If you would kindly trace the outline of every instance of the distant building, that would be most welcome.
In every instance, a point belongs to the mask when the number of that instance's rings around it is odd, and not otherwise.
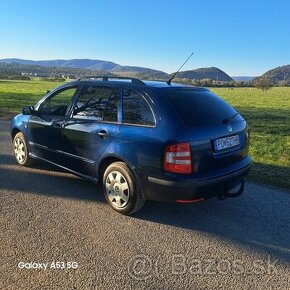
[[[39,74],[35,73],[30,73],[22,72],[21,75],[24,76],[33,76],[35,77]]]

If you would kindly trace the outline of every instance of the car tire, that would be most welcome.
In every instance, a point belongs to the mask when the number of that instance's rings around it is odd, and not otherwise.
[[[29,150],[24,136],[22,132],[19,132],[14,136],[13,140],[14,154],[16,160],[18,164],[24,166],[28,166],[32,165],[34,160],[29,156]]]
[[[118,212],[126,215],[130,215],[140,210],[143,206],[145,202],[145,199],[137,183],[136,179],[131,171],[127,165],[123,162],[114,162],[107,167],[104,173],[103,178],[103,184],[104,194],[106,199],[108,203],[112,208]]]

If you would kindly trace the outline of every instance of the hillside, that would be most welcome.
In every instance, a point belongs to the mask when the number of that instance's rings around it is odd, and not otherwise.
[[[54,77],[63,75],[68,76],[75,78],[83,76],[94,75],[104,75],[119,76],[136,77],[142,79],[169,80],[169,75],[161,71],[146,69],[140,71],[137,67],[130,67],[130,66],[112,70],[111,71],[103,70],[89,69],[66,67],[60,66],[56,67],[50,66],[33,65],[13,63],[8,63],[0,62],[0,78],[5,79],[11,77],[15,79],[21,78],[21,75],[29,76],[48,77]]]
[[[60,68],[64,69],[67,68],[82,69],[89,70],[110,72],[114,74],[122,76],[137,77],[145,79],[156,79],[165,80],[169,79],[170,75],[162,71],[144,67],[134,66],[120,65],[114,62],[101,60],[83,59],[59,60],[41,60],[37,61],[33,60],[27,60],[15,58],[10,58],[6,59],[0,59],[0,63],[12,64],[31,65],[38,67],[37,72],[40,66],[53,68],[57,70],[58,73]],[[221,81],[232,81],[233,79],[220,69],[213,67],[208,68],[201,68],[193,70],[185,71],[180,72],[177,77],[180,78],[196,79],[199,80],[208,78],[209,79]],[[82,71],[81,74],[85,74]]]
[[[54,77],[64,75],[69,76],[72,78],[83,76],[94,75],[115,75],[107,71],[97,70],[91,70],[78,68],[64,67],[51,67],[47,66],[33,65],[13,63],[0,63],[0,78],[6,78],[24,75],[30,76],[47,77]]]
[[[217,81],[222,81],[229,82],[234,80],[227,74],[223,71],[215,67],[210,67],[208,68],[200,68],[192,70],[183,71],[179,72],[177,77],[180,78],[185,78],[198,80],[207,79],[205,78],[211,79]]]
[[[162,80],[167,80],[169,79],[169,75],[165,72],[151,69],[143,68],[132,66],[120,66],[122,67],[117,67],[111,70],[112,73],[122,76],[132,77],[136,77],[140,79],[144,79],[151,80],[149,79]]]
[[[151,73],[153,72],[160,73],[160,71],[148,68],[135,66],[123,66],[110,61],[99,60],[85,59],[58,60],[41,60],[37,61],[31,60],[27,60],[15,58],[9,58],[7,59],[0,59],[0,63],[9,63],[13,64],[14,63],[26,65],[33,65],[49,67],[73,68],[107,71],[118,72],[125,73],[123,72],[136,73]]]
[[[29,60],[14,58],[9,58],[7,59],[1,59],[0,62],[11,63],[15,63],[27,65],[34,65],[50,67],[65,67],[80,68],[87,69],[106,70],[110,70],[118,66],[118,64],[108,61],[96,60],[86,59],[82,59],[60,60],[39,60],[37,61],[33,60]]]
[[[145,79],[168,80],[172,74],[168,74],[162,71],[145,67],[121,65],[110,61],[87,59],[55,60],[39,60],[39,61],[14,58],[9,58],[5,59],[0,59],[0,76],[18,75],[22,73],[35,74],[39,76],[58,76],[63,74],[75,76],[77,77],[87,75],[97,75],[101,74],[134,77]],[[231,77],[226,73],[218,68],[214,67],[201,68],[179,72],[176,78],[181,80],[182,79],[195,80],[210,79],[214,81],[226,82],[237,81],[255,82],[261,78],[269,78],[273,84],[286,85],[290,85],[290,65],[285,65],[269,70],[260,77],[248,76],[235,76]]]
[[[261,78],[266,78],[270,80],[273,84],[279,84],[290,85],[290,65],[283,65],[285,66],[280,66],[270,70],[265,73],[259,77],[253,80],[255,81],[259,80]]]

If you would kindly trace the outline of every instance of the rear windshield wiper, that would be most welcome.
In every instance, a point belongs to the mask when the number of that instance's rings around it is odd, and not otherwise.
[[[222,122],[225,124],[227,124],[232,120],[239,114],[237,113],[235,113],[235,114],[228,118],[225,118]]]

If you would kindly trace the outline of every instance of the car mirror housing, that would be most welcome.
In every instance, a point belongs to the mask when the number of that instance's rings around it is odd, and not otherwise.
[[[35,114],[35,110],[33,106],[26,106],[28,107],[24,107],[22,110],[22,114],[25,115],[31,115]]]

